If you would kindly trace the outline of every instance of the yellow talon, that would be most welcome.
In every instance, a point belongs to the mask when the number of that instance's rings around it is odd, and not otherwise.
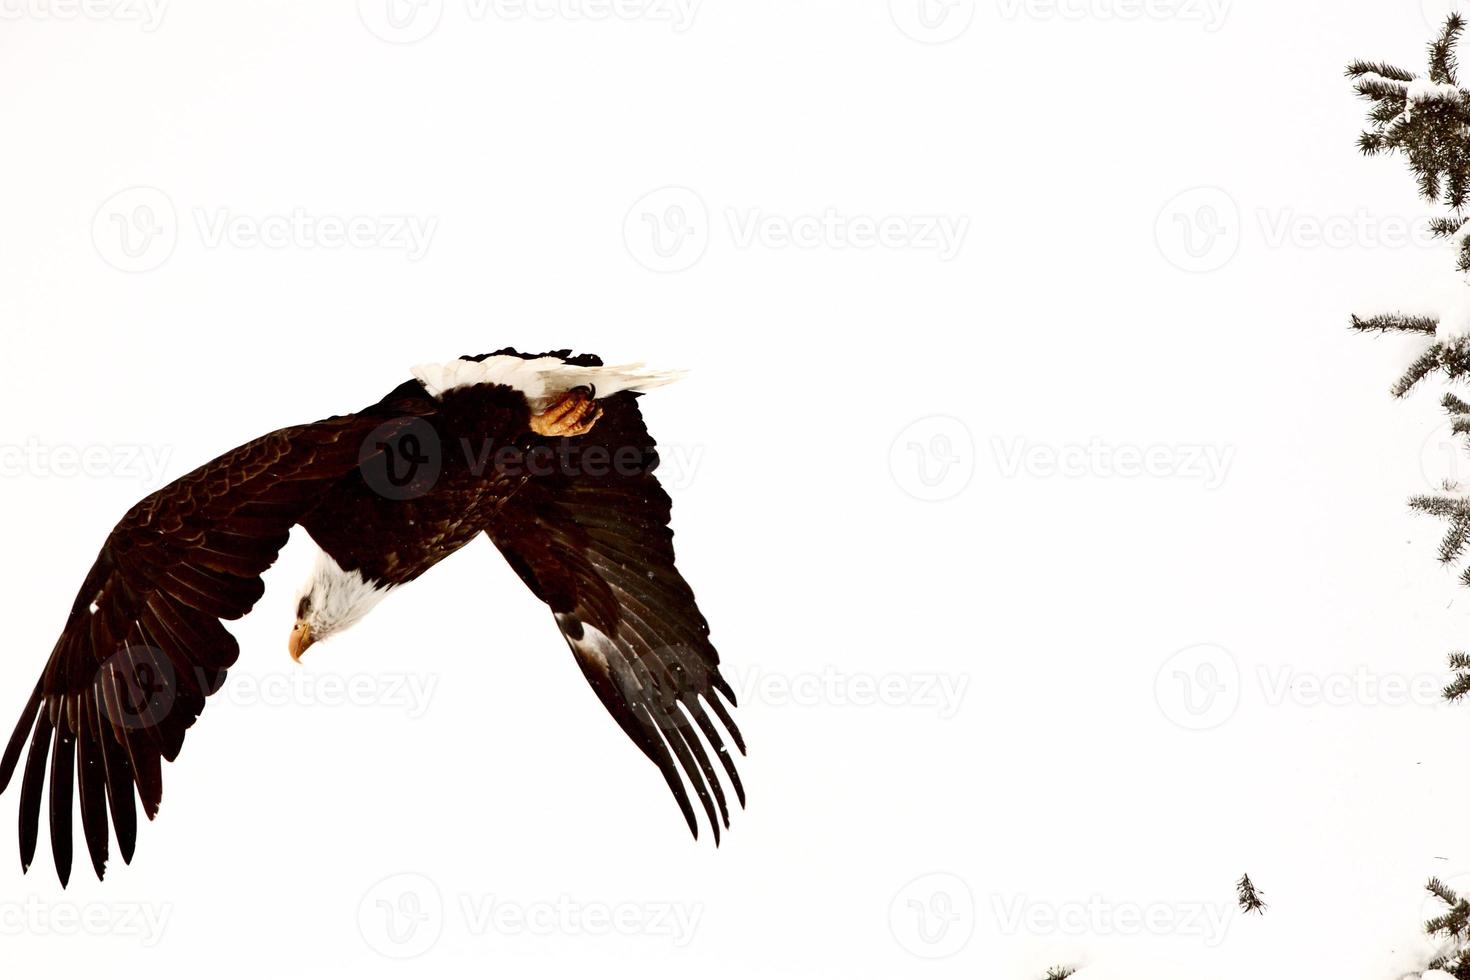
[[[590,391],[584,388],[577,388],[565,393],[543,412],[532,416],[529,427],[535,434],[545,437],[572,437],[584,435],[590,432],[603,413],[603,409],[598,405]]]

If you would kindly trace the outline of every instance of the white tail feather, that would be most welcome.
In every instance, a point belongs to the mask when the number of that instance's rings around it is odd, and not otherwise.
[[[453,389],[482,384],[504,385],[520,391],[526,398],[533,412],[542,412],[564,393],[579,386],[592,387],[599,399],[625,390],[644,391],[670,383],[684,376],[683,371],[657,371],[646,369],[642,363],[597,367],[569,364],[556,357],[527,359],[512,355],[497,355],[478,362],[461,359],[444,364],[427,364],[416,366],[412,372],[434,399]]]

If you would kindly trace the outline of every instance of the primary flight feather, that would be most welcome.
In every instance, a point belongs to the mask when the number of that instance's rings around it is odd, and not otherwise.
[[[244,617],[264,594],[262,577],[299,524],[322,550],[302,595],[288,645],[293,658],[359,622],[384,597],[485,533],[535,595],[547,604],[585,677],[624,732],[658,766],[696,838],[700,829],[688,791],[692,789],[715,835],[729,825],[728,805],[717,764],[743,807],[744,791],[725,740],[746,751],[728,708],[736,703],[691,590],[674,566],[669,498],[653,475],[659,459],[637,405],[638,393],[678,377],[562,352],[532,356],[509,350],[414,369],[414,378],[362,412],[277,431],[233,450],[142,500],[116,525],[91,570],[0,762],[0,794],[20,773],[20,853],[23,870],[34,862],[45,786],[53,856],[63,886],[71,871],[75,808],[95,873],[104,876],[112,836],[125,863],[134,856],[137,802],[152,820],[162,797],[161,762],[175,760],[187,732],[240,653],[222,622]]]

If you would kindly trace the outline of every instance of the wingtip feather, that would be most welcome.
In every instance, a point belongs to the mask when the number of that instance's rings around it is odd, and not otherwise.
[[[15,772],[22,752],[35,720],[35,716],[39,708],[42,695],[42,685],[39,680],[23,711],[0,762],[0,796],[8,788]]]

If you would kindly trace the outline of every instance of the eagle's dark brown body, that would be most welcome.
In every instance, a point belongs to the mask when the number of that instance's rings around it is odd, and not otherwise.
[[[513,463],[544,441],[527,431],[529,413],[523,398],[506,388],[480,387],[451,392],[439,403],[409,384],[384,401],[400,411],[412,405],[414,414],[396,417],[368,436],[380,455],[344,476],[299,523],[343,569],[359,571],[371,582],[397,587],[415,579],[484,532],[502,505],[522,486],[522,472]]]
[[[600,420],[582,435],[550,439],[532,423],[548,382],[600,367],[598,359],[560,352],[535,358],[505,351],[452,363],[443,391],[410,381],[360,413],[272,433],[216,459],[145,499],[124,517],[103,547],[0,762],[0,793],[20,770],[20,847],[23,868],[33,863],[47,775],[52,849],[63,885],[71,872],[74,796],[94,869],[101,878],[109,854],[109,822],[124,860],[131,860],[136,836],[135,799],[151,820],[162,798],[161,761],[176,759],[186,734],[240,653],[224,623],[249,613],[264,591],[261,577],[300,524],[342,571],[384,590],[412,581],[484,532],[534,593],[546,603],[587,679],[620,726],[658,767],[696,837],[699,829],[684,781],[693,789],[718,839],[729,811],[715,761],[743,804],[744,792],[715,718],[743,753],[745,747],[722,699],[735,703],[692,592],[674,566],[669,499],[653,475],[659,458],[640,414],[631,369],[607,369],[614,393],[596,400]]]

